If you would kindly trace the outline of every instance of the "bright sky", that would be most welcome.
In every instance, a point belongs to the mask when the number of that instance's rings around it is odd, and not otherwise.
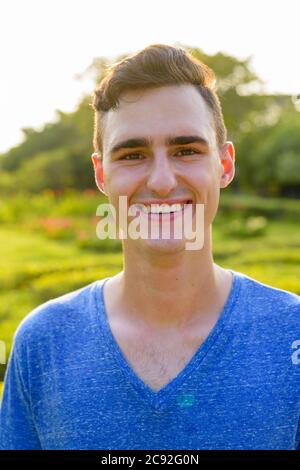
[[[118,54],[131,53],[152,43],[181,44],[191,47],[199,47],[209,54],[221,51],[243,59],[252,55],[253,68],[265,82],[265,89],[269,92],[282,92],[294,95],[300,93],[299,45],[300,41],[300,4],[298,0],[213,0],[207,1],[193,0],[2,0],[0,10],[0,118],[1,122],[0,153],[22,141],[21,127],[41,128],[44,123],[55,120],[55,110],[72,111],[84,93],[91,93],[94,85],[88,78],[81,82],[75,79],[75,75],[84,71],[91,63],[93,58],[103,56],[115,59]]]

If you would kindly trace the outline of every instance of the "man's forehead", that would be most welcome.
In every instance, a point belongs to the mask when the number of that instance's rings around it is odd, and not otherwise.
[[[192,89],[196,94],[197,102],[194,101],[195,96],[191,95],[188,88],[188,96],[183,92],[179,98],[178,93],[164,94],[160,89],[156,92],[151,90],[151,93],[140,95],[138,99],[134,101],[131,94],[131,99],[126,95],[125,103],[121,102],[119,107],[108,112],[105,118],[104,135],[104,147],[106,151],[112,148],[120,142],[134,138],[146,139],[158,145],[163,144],[171,137],[198,135],[202,137],[212,145],[214,144],[215,134],[212,115],[203,99],[197,91]],[[168,99],[173,96],[174,100]]]
[[[199,91],[190,85],[183,85],[179,86],[169,86],[146,90],[140,90],[123,93],[119,99],[118,106],[108,111],[106,115],[108,124],[110,121],[115,124],[123,120],[125,116],[127,120],[133,121],[136,120],[148,122],[152,118],[159,120],[159,116],[167,116],[171,117],[175,120],[184,116],[191,116],[191,118],[207,118],[211,114],[207,104]]]

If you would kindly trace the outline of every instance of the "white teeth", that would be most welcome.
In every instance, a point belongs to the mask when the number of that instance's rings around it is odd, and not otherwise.
[[[170,205],[165,203],[161,204],[153,204],[149,205],[139,204],[136,205],[142,212],[147,214],[151,213],[152,214],[157,214],[162,213],[164,214],[174,212],[178,212],[183,210],[184,206],[187,202],[183,203],[177,203]]]
[[[147,206],[147,210],[148,214],[150,212],[153,214],[164,213],[164,214],[168,213],[181,211],[183,207],[183,204],[175,203],[177,204],[168,205],[170,204],[152,204],[151,206]]]

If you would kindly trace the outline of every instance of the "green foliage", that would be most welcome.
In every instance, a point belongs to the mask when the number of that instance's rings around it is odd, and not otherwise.
[[[300,115],[293,104],[290,97],[285,95],[267,95],[263,92],[262,81],[251,69],[251,58],[242,60],[220,53],[208,55],[198,48],[183,46],[215,71],[217,78],[217,86],[228,131],[228,138],[233,141],[236,147],[236,177],[228,188],[229,192],[236,191],[254,193],[265,196],[278,196],[299,197],[300,193],[299,149],[300,145]],[[93,151],[92,144],[92,137],[94,121],[94,114],[91,104],[91,96],[84,96],[73,113],[65,113],[58,110],[56,122],[48,123],[40,130],[23,128],[24,142],[0,156],[0,197],[20,191],[37,192],[47,189],[59,191],[65,188],[83,189],[95,187],[93,169],[90,156]],[[96,59],[81,76],[92,74],[97,84],[103,76],[111,61],[103,57]],[[119,61],[125,54],[115,59]]]
[[[290,105],[283,108],[276,124],[270,125],[264,125],[245,133],[238,147],[238,153],[240,158],[238,177],[241,186],[250,191],[255,188],[260,195],[267,196],[299,196],[300,190],[300,114]]]
[[[267,219],[261,216],[255,216],[257,217],[249,216],[246,220],[236,219],[229,222],[226,227],[225,232],[228,235],[233,235],[237,237],[247,238],[248,237],[260,236],[266,232],[267,226]]]
[[[218,210],[218,214],[226,214],[227,217],[244,219],[249,216],[264,216],[268,219],[274,219],[287,218],[291,221],[295,221],[299,222],[300,218],[299,203],[298,199],[263,198],[256,195],[242,194],[236,195],[225,192],[222,189],[220,200],[220,205]]]

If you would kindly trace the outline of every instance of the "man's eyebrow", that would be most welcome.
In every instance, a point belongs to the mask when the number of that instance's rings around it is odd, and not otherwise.
[[[122,149],[130,149],[142,147],[145,148],[150,148],[153,142],[149,139],[143,138],[131,138],[126,140],[125,140],[114,145],[110,151],[111,155]],[[170,146],[175,145],[184,145],[194,143],[199,143],[209,148],[209,142],[204,138],[198,135],[182,135],[184,136],[169,137],[166,141],[166,145]]]
[[[204,138],[200,136],[196,135],[192,135],[188,136],[184,136],[172,137],[167,140],[167,145],[181,145],[195,143],[199,143],[209,147],[209,145],[208,141]]]
[[[140,147],[150,147],[151,145],[151,141],[147,139],[143,138],[132,138],[118,143],[112,147],[109,153],[113,154],[122,149],[130,149]]]

